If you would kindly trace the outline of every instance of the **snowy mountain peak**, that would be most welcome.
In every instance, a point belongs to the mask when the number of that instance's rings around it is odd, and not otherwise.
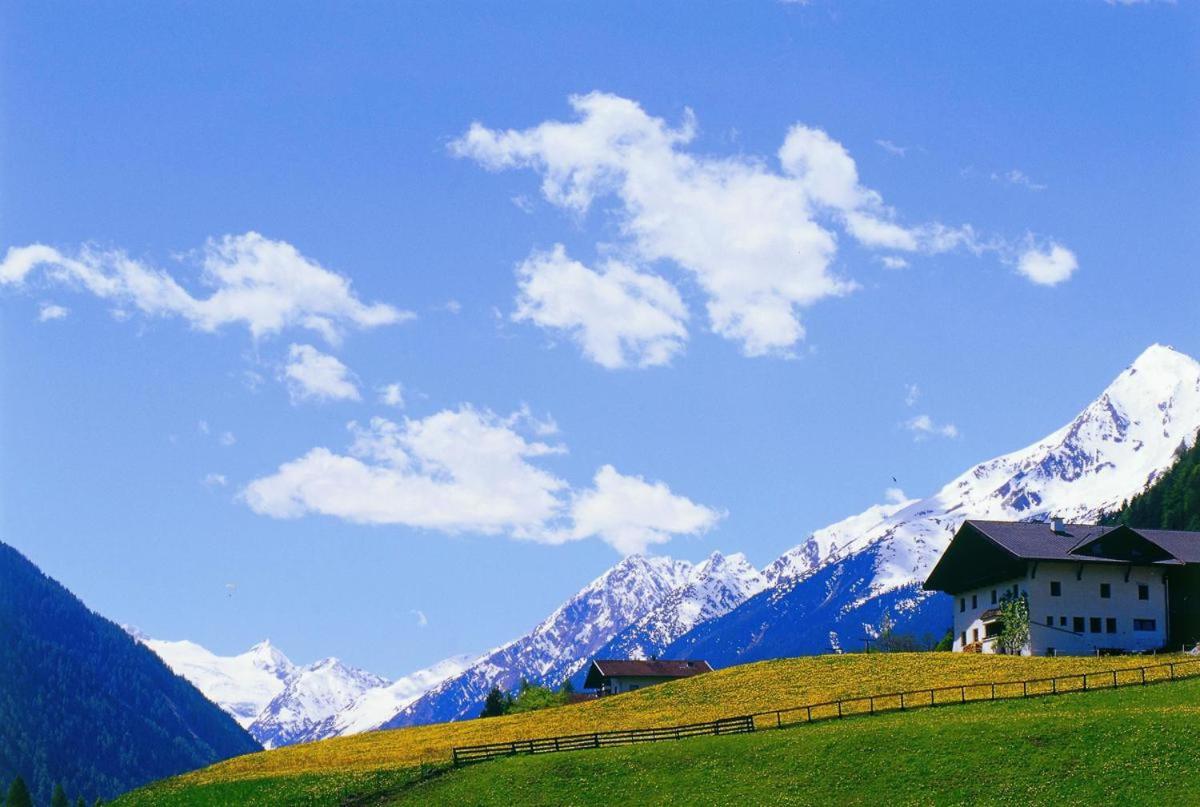
[[[527,634],[480,657],[467,669],[415,700],[383,726],[388,728],[474,716],[491,686],[514,689],[522,679],[556,687],[579,670],[594,653],[625,628],[643,617],[675,590],[686,584],[693,567],[690,563],[663,556],[628,555],[575,594]]]
[[[1180,445],[1191,445],[1200,429],[1200,362],[1167,346],[1151,345],[1068,424],[1029,447],[980,463],[928,498],[872,507],[863,513],[813,533],[805,543],[785,553],[768,567],[766,576],[774,582],[801,579],[826,564],[880,543],[873,591],[910,583],[928,571],[964,518],[1011,520],[1043,519],[1051,515],[1078,522],[1089,521],[1118,508],[1124,500],[1144,489],[1172,463]]]
[[[1200,430],[1200,362],[1168,347],[1153,344],[1066,425],[1030,446],[975,465],[927,498],[879,505],[817,532],[766,568],[773,586],[725,616],[702,625],[664,651],[726,664],[776,656],[827,651],[878,623],[884,613],[917,636],[927,631],[936,640],[949,620],[941,596],[920,590],[920,585],[963,520],[1043,520],[1052,515],[1073,522],[1092,522],[1144,489],[1173,464],[1180,445],[1192,446]]]
[[[307,739],[315,739],[314,729],[349,707],[366,692],[388,686],[387,679],[359,669],[346,666],[335,658],[327,658],[300,669],[288,679],[282,691],[267,704],[250,726],[251,732],[267,749]]]
[[[767,579],[739,552],[727,556],[714,551],[707,559],[693,567],[682,585],[672,591],[653,609],[622,631],[599,651],[599,655],[615,658],[645,658],[660,655],[664,648],[699,624],[727,613],[767,586]]]
[[[253,646],[243,655],[248,658],[250,662],[261,670],[289,674],[295,669],[295,665],[278,648],[271,644],[270,640],[266,639]]]

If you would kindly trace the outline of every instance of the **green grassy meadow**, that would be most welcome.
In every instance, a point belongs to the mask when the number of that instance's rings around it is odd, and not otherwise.
[[[1040,658],[921,653],[808,657],[744,665],[596,701],[502,717],[367,733],[243,756],[133,791],[117,800],[119,807],[215,805],[334,807],[338,805],[417,804],[595,805],[621,798],[655,805],[691,796],[705,804],[766,803],[1087,803],[1113,792],[1129,803],[1200,803],[1200,719],[1200,679],[1041,698],[929,708],[729,736],[496,760],[454,770],[448,763],[450,746],[619,728],[676,725],[795,704],[957,683],[984,683],[971,697],[986,697],[987,682],[1110,669],[1166,661],[1165,657]],[[769,716],[759,721],[760,730],[775,723]],[[1126,672],[1123,683],[1139,678]]]
[[[653,804],[684,802],[719,805],[770,804],[985,804],[1008,805],[1043,804],[1200,804],[1200,679],[1180,683],[878,715],[722,738],[699,738],[680,742],[505,759],[474,765],[411,787],[377,803],[399,805],[604,805],[621,802]]]

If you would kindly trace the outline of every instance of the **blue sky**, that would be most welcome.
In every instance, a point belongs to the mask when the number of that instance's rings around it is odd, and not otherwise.
[[[698,559],[713,550],[743,551],[760,566],[822,526],[883,500],[894,476],[907,495],[926,495],[973,462],[1026,445],[1064,423],[1144,348],[1157,340],[1198,356],[1199,21],[1195,7],[1162,3],[843,4],[813,0],[809,4],[412,5],[8,4],[1,13],[0,270],[0,534],[104,614],[163,638],[189,638],[230,653],[268,636],[300,662],[330,654],[390,676],[516,636],[632,548]]]

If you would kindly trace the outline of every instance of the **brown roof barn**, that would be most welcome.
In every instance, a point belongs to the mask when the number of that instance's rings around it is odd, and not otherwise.
[[[613,660],[594,659],[591,664],[583,688],[596,690],[602,695],[623,693],[670,680],[689,677],[713,671],[711,665],[703,660]]]

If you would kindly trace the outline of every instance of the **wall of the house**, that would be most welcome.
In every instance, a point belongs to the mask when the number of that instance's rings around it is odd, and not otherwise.
[[[962,652],[967,645],[982,643],[984,652],[995,652],[995,641],[986,639],[986,628],[981,618],[983,613],[990,609],[997,608],[1001,597],[1016,586],[1019,591],[1024,579],[1014,579],[955,594],[953,601],[954,627],[954,652]]]
[[[613,677],[609,679],[610,685],[609,693],[613,694],[617,694],[658,684],[675,679],[659,677],[623,677]]]
[[[984,652],[996,652],[996,640],[986,638],[986,629],[981,619],[983,613],[993,607],[993,591],[997,601],[1014,586],[1029,597],[1030,643],[1024,652],[1036,655],[1091,655],[1099,650],[1148,651],[1165,646],[1167,642],[1167,594],[1162,567],[1083,563],[1060,562],[1029,563],[1023,577],[956,594],[954,600],[954,650],[959,651],[978,640]],[[1134,630],[1134,619],[1154,621],[1154,630]],[[1138,584],[1148,586],[1148,600],[1138,599]],[[1101,597],[1101,584],[1109,584],[1109,598]],[[1076,632],[1075,618],[1083,618],[1083,632]],[[1100,618],[1100,632],[1093,632],[1092,618]],[[1051,582],[1059,583],[1059,595],[1051,595]],[[1109,619],[1115,619],[1115,632],[1109,632]]]

